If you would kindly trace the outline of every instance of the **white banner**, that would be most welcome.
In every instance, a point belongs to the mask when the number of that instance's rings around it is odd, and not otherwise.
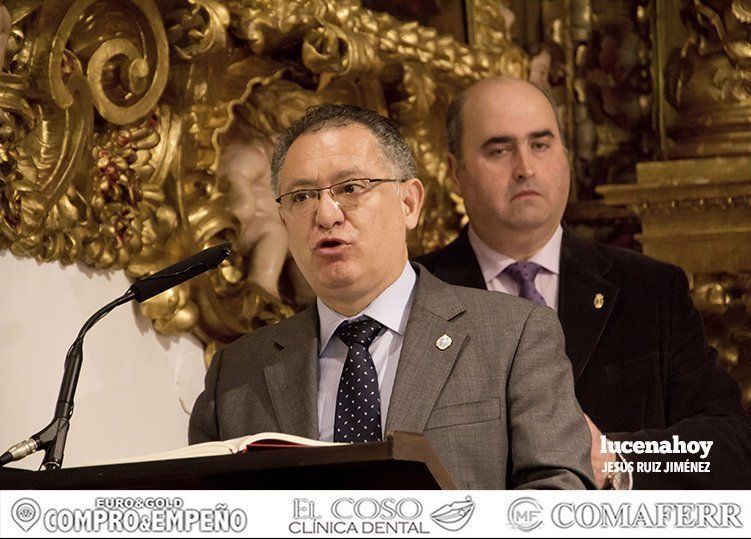
[[[168,536],[307,537],[372,536],[504,537],[580,536],[641,537],[648,530],[657,530],[664,537],[751,537],[751,498],[748,491],[637,491],[632,492],[552,491],[120,491],[0,491],[0,537],[164,537]]]

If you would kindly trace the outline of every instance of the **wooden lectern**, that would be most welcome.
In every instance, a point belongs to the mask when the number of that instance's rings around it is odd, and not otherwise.
[[[30,471],[4,468],[0,470],[0,489],[272,489],[276,490],[295,489],[321,490],[332,489],[456,489],[454,483],[423,435],[403,432],[388,433],[385,441],[341,446],[315,447],[298,447],[264,450],[253,450],[245,454],[62,469],[54,471]]]

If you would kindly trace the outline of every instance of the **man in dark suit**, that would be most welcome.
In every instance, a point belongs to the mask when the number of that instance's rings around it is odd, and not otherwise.
[[[566,338],[566,351],[573,367],[576,395],[588,419],[592,437],[592,464],[599,487],[618,479],[622,488],[632,479],[634,488],[751,488],[751,429],[748,415],[741,408],[738,388],[716,362],[716,356],[705,339],[701,318],[689,298],[687,279],[681,269],[633,252],[597,244],[578,238],[560,224],[568,197],[570,174],[566,151],[552,100],[538,87],[518,79],[498,78],[479,82],[457,97],[450,107],[447,123],[450,155],[449,168],[465,204],[470,223],[449,246],[417,259],[429,270],[448,283],[515,294],[557,310]],[[619,454],[630,464],[609,465],[619,457],[607,441],[664,441],[673,447],[674,435],[684,442],[712,440],[709,471],[667,473],[667,462],[703,461],[698,454],[634,453],[629,442]],[[659,474],[654,466],[640,463],[661,462]]]
[[[516,298],[447,285],[407,260],[406,232],[417,224],[424,193],[410,149],[395,126],[388,119],[357,107],[328,104],[312,109],[278,139],[272,164],[272,181],[294,259],[318,296],[315,306],[274,326],[259,329],[227,346],[214,357],[190,420],[190,443],[237,437],[263,431],[277,431],[335,442],[374,442],[391,430],[423,432],[460,488],[580,488],[592,486],[589,432],[574,395],[570,367],[563,350],[563,334],[553,312]],[[550,387],[560,391],[551,397]]]

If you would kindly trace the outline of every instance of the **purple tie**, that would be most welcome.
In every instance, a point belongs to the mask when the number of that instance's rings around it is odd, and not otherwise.
[[[534,284],[534,279],[542,267],[534,262],[516,262],[505,268],[503,272],[509,276],[520,285],[520,290],[519,297],[529,300],[536,304],[546,306],[546,301],[536,288]]]

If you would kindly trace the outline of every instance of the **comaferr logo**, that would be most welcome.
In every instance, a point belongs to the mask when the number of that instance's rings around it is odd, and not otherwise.
[[[535,498],[525,497],[516,500],[510,504],[507,512],[508,522],[511,527],[520,531],[529,532],[539,527],[542,523],[542,516],[543,508]]]
[[[626,503],[618,504],[586,502],[582,503],[560,503],[554,506],[551,515],[551,519],[554,525],[560,528],[580,527],[585,529],[602,528],[712,528],[718,529],[742,528],[741,515],[741,507],[734,503],[672,503],[636,504]]]
[[[475,508],[475,503],[469,496],[463,501],[459,501],[444,505],[433,512],[430,516],[434,523],[447,530],[452,531],[456,531],[460,530],[468,523],[472,516]]]

